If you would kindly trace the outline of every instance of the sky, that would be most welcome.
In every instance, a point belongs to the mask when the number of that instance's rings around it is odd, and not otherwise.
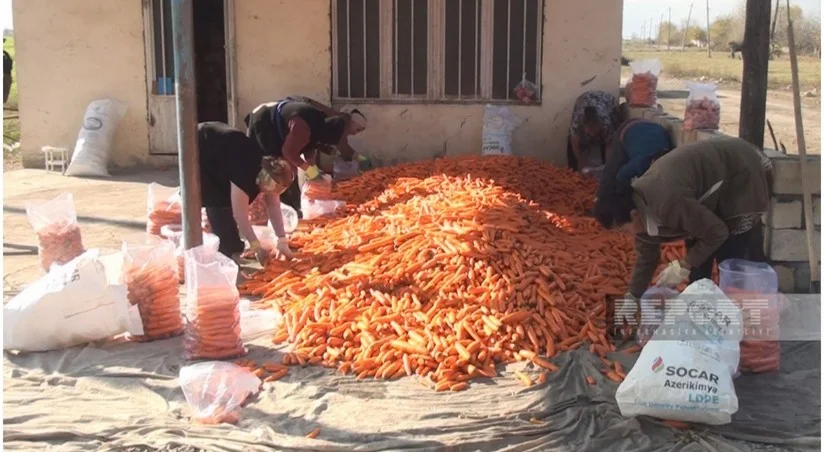
[[[691,2],[693,6],[691,22],[700,21],[701,26],[706,26],[706,10],[707,0],[624,0],[623,35],[627,39],[634,34],[640,35],[645,22],[652,21],[656,29],[663,13],[664,21],[668,21],[668,15],[671,7],[672,22],[680,24],[688,18]],[[745,3],[745,0],[709,0],[711,22],[717,17],[734,13],[740,5]],[[821,0],[791,0],[791,5],[800,5],[806,14],[821,16]],[[786,1],[782,0],[782,7]]]

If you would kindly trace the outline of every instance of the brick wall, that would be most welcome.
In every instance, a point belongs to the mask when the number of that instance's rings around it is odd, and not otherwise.
[[[800,158],[796,155],[785,155],[777,151],[766,150],[773,164],[774,176],[770,209],[765,215],[765,251],[770,262],[777,272],[779,279],[779,289],[785,293],[804,293],[809,291],[810,279],[810,268],[807,250],[803,206],[800,165]],[[683,129],[681,119],[664,113],[656,109],[630,108],[624,104],[623,118],[643,118],[657,122],[669,130],[675,146],[724,136],[721,132],[700,130],[687,132]],[[821,184],[821,162],[820,155],[808,156],[808,170],[812,186],[815,249],[820,262]]]

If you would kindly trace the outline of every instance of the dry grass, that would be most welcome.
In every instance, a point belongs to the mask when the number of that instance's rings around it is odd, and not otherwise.
[[[670,78],[691,79],[697,79],[703,76],[724,83],[740,83],[743,70],[743,64],[742,60],[730,58],[729,53],[714,51],[711,59],[707,55],[706,50],[688,49],[683,52],[676,50],[668,52],[651,48],[625,47],[624,56],[633,60],[651,58],[657,58],[661,61],[663,75]],[[799,56],[799,78],[802,90],[810,90],[820,87],[821,63],[820,59],[808,56]],[[778,59],[769,62],[769,88],[774,89],[785,89],[792,84],[789,56],[785,55]]]

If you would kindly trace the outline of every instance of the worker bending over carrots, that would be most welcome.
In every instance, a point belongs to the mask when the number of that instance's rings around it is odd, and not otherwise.
[[[296,179],[291,164],[282,158],[265,156],[259,147],[241,131],[219,122],[206,122],[198,124],[198,139],[202,204],[205,208],[212,231],[220,239],[219,252],[237,261],[245,248],[240,235],[247,240],[258,262],[263,266],[268,261],[271,251],[262,248],[249,220],[249,205],[260,193],[264,193],[268,216],[277,236],[276,253],[288,259],[293,258],[286,237],[279,196]]]
[[[761,216],[767,209],[769,198],[770,163],[766,156],[746,141],[736,138],[722,138],[683,145],[657,158],[635,179],[618,181],[624,188],[610,191],[599,197],[596,207],[596,217],[606,227],[627,226],[635,233],[636,260],[626,298],[638,300],[649,286],[660,259],[659,244],[686,238],[687,254],[684,259],[670,262],[657,279],[656,286],[674,287],[686,281],[692,282],[711,277],[714,263],[733,258],[764,261]]]
[[[578,97],[575,102],[569,131],[567,155],[569,168],[578,171],[595,164],[601,165],[605,162],[607,149],[613,139],[613,135],[620,122],[617,108],[619,103],[616,98],[610,94],[602,91],[587,91]],[[591,155],[594,151],[599,153],[595,156]]]
[[[307,184],[323,180],[323,172],[318,165],[317,152],[333,153],[335,148],[340,151],[343,158],[349,160],[356,158],[362,169],[371,168],[371,163],[367,157],[359,154],[348,145],[347,136],[358,134],[366,128],[366,118],[357,109],[350,112],[339,112],[306,97],[290,97],[283,100],[259,105],[245,119],[248,130],[248,135],[266,155],[283,158],[299,171],[299,178],[307,178]],[[302,185],[296,179],[282,196],[282,201],[300,213],[300,197]]]

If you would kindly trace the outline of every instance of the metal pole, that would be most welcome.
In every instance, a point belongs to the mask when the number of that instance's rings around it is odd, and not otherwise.
[[[197,138],[197,107],[195,75],[194,37],[193,14],[193,0],[172,0],[172,22],[173,26],[176,106],[179,166],[183,214],[184,246],[187,250],[202,244],[201,218],[201,194],[199,176],[199,158]]]
[[[710,34],[711,29],[710,18],[709,0],[707,0],[706,3],[707,28],[707,47],[708,57],[711,58],[712,56],[711,35]]]
[[[787,30],[791,64],[794,108],[795,121],[799,155],[803,198],[803,208],[811,279],[811,292],[820,294],[820,285],[819,260],[814,243],[814,228],[812,208],[811,183],[810,176],[807,169],[809,163],[807,159],[805,135],[803,130],[802,111],[797,55],[795,44],[793,23],[791,17],[789,0],[787,0],[787,6],[788,26]]]

